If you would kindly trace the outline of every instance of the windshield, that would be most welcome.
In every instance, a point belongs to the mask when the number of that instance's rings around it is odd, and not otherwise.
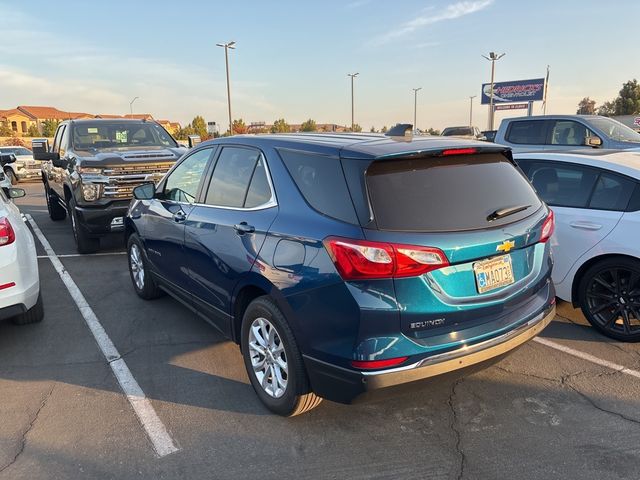
[[[19,147],[2,147],[4,148],[0,148],[0,153],[12,153],[15,155],[32,155],[31,151],[25,148]]]
[[[168,147],[177,147],[176,141],[159,125],[149,122],[136,123],[132,122],[101,123],[83,123],[74,125],[73,132],[73,147],[78,150],[95,150],[129,148]]]
[[[614,140],[625,142],[629,142],[640,143],[640,134],[639,134],[630,128],[615,120],[607,118],[595,118],[588,121],[594,125],[594,126],[605,132],[607,136]]]

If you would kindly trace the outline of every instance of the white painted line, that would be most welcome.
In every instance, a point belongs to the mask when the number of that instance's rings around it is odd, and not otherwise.
[[[126,252],[100,252],[102,253],[84,254],[60,254],[55,256],[58,258],[67,258],[82,257],[103,256],[122,255],[126,255]],[[50,255],[38,255],[37,258],[42,259],[51,258]]]
[[[640,379],[640,371],[630,369],[618,364],[602,359],[581,351],[573,349],[542,337],[535,337],[533,341],[576,357],[587,361],[610,369],[622,373],[635,377]]]
[[[147,435],[150,440],[157,455],[161,457],[178,451],[179,449],[155,411],[152,405],[131,373],[128,367],[83,295],[69,274],[65,269],[44,235],[30,215],[26,215],[27,219],[56,271],[67,288],[112,370]]]

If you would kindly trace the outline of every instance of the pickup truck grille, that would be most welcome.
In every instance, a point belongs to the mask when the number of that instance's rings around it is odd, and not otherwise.
[[[135,187],[149,180],[150,175],[156,178],[152,180],[157,181],[173,166],[174,162],[164,162],[160,163],[149,163],[129,165],[120,165],[108,166],[103,170],[103,174],[109,178],[109,183],[104,186],[103,196],[107,198],[120,199],[128,199],[132,198],[132,192]]]

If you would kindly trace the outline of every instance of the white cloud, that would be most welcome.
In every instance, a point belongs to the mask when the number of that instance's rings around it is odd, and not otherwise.
[[[492,4],[494,0],[477,0],[473,1],[463,1],[452,4],[441,10],[437,10],[433,7],[429,7],[423,10],[419,16],[378,37],[374,41],[375,45],[380,45],[407,35],[423,27],[444,21],[459,18],[482,10]]]

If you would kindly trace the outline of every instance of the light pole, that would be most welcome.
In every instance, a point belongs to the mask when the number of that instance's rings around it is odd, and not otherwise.
[[[133,98],[130,103],[130,112],[132,118],[133,116],[133,104],[139,97],[137,96]]]
[[[494,80],[495,66],[495,62],[501,58],[505,55],[505,53],[499,54],[494,53],[496,52],[490,52],[488,57],[484,55],[482,57],[490,61],[492,65],[491,68],[491,75],[490,98],[489,123],[488,130],[493,130],[494,122],[494,107],[493,103],[494,97]]]
[[[469,126],[472,127],[473,125],[473,119],[472,121],[473,115],[473,99],[477,96],[475,95],[471,96],[469,96],[470,100],[470,107],[469,122]]]
[[[417,92],[423,88],[421,87],[417,87],[419,88],[414,88],[412,89],[414,93],[414,120],[413,127],[414,133],[417,129]]]
[[[229,126],[229,130],[231,137],[233,134],[232,113],[231,108],[230,85],[229,67],[228,54],[228,49],[235,49],[236,41],[231,41],[231,42],[219,44],[216,44],[216,46],[221,47],[225,49],[225,54],[226,76],[227,88],[228,106]]]
[[[352,74],[348,74],[349,77],[351,77],[351,131],[354,132],[355,125],[354,116],[354,78],[360,74],[357,72]]]

